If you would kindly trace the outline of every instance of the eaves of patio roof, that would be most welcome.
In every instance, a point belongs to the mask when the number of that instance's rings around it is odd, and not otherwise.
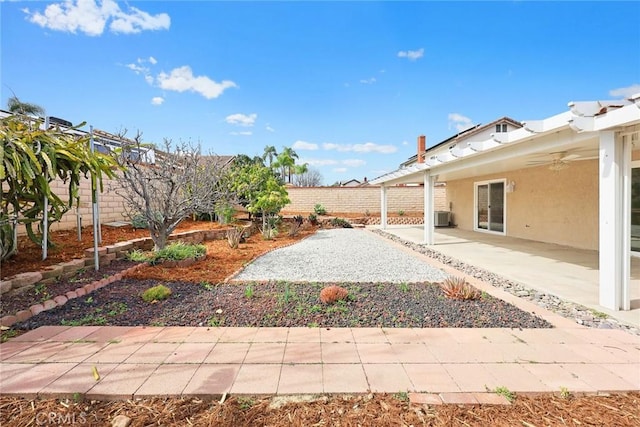
[[[467,140],[460,143],[440,144],[427,150],[424,162],[401,168],[371,180],[371,184],[389,186],[423,182],[425,170],[440,181],[458,179],[530,167],[529,161],[535,156],[574,150],[580,150],[584,158],[591,158],[598,155],[599,131],[610,130],[619,130],[623,127],[632,127],[636,133],[640,127],[640,93],[627,100],[576,102],[568,103],[569,111],[541,120],[522,122],[522,127],[507,133],[492,134],[488,140]]]

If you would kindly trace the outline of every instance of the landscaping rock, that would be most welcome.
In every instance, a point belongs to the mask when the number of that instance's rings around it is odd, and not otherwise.
[[[120,415],[115,416],[111,422],[111,426],[114,427],[127,427],[131,424],[132,420],[131,418],[126,416],[122,414],[118,414]]]
[[[43,278],[41,272],[25,272],[27,273],[16,274],[11,280],[13,289],[20,288],[38,283]]]
[[[95,253],[95,252],[94,248],[87,248],[89,249],[85,249],[85,258],[93,258]],[[105,247],[98,247],[97,250],[99,256],[106,255],[109,248]]]
[[[75,259],[58,265],[63,268],[63,274],[72,273],[74,273],[81,269],[85,267],[85,260],[83,259]]]
[[[12,281],[10,280],[2,280],[4,281],[0,281],[0,295],[9,292],[12,288]]]
[[[64,268],[59,265],[53,265],[55,266],[50,266],[40,272],[42,274],[42,278],[45,279],[56,278],[60,277],[63,273],[63,269]]]

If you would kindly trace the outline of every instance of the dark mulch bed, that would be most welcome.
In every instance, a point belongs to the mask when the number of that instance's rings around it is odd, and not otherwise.
[[[0,317],[7,315],[14,315],[17,311],[28,309],[31,305],[39,303],[74,290],[85,285],[120,272],[138,263],[124,260],[115,261],[108,265],[104,265],[97,271],[93,268],[87,268],[66,279],[60,279],[54,283],[37,285],[26,289],[22,289],[5,294],[0,299]]]
[[[14,326],[18,329],[32,329],[45,325],[119,325],[126,326],[145,325],[168,326],[224,326],[241,327],[252,326],[275,327],[313,326],[322,327],[414,327],[419,328],[452,327],[548,328],[553,326],[544,320],[503,301],[487,295],[476,301],[460,301],[446,298],[438,286],[428,283],[406,284],[353,283],[340,285],[349,290],[350,300],[329,305],[319,302],[319,293],[324,285],[283,283],[222,284],[218,285],[174,282],[164,282],[173,292],[170,298],[162,302],[145,303],[140,296],[144,290],[158,284],[157,280],[124,279],[81,298],[71,300],[65,305],[40,314],[25,322]]]

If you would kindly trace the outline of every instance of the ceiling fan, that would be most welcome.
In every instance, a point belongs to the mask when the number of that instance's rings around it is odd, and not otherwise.
[[[563,151],[556,152],[547,153],[535,155],[538,157],[543,157],[539,160],[532,160],[527,162],[527,165],[532,166],[548,165],[549,170],[558,171],[568,168],[571,161],[584,160],[588,160],[597,158],[597,156],[585,156],[575,153],[577,152]]]

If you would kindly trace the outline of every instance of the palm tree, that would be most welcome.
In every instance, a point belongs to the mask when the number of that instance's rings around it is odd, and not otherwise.
[[[291,184],[292,180],[292,169],[295,165],[295,160],[299,158],[298,154],[290,147],[284,147],[282,154],[287,160],[286,164],[283,165],[281,161],[281,166],[286,166],[287,170],[288,179],[288,183]]]
[[[8,99],[7,106],[10,112],[19,114],[40,116],[40,117],[44,116],[45,112],[44,108],[36,104],[22,102],[14,95]]]
[[[275,147],[273,146],[267,146],[264,148],[264,152],[262,158],[262,159],[266,161],[268,159],[269,164],[268,165],[271,170],[273,162],[274,157],[278,157],[278,154]]]

